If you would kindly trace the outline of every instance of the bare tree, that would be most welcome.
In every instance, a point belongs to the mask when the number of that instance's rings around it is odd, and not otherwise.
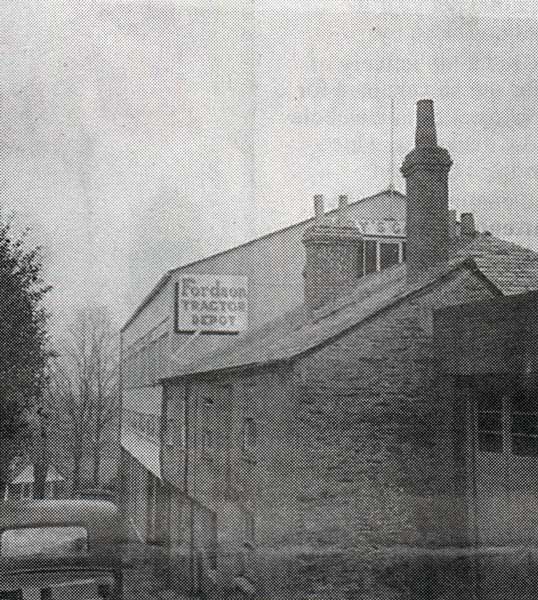
[[[111,441],[119,415],[118,341],[119,337],[107,310],[101,307],[78,309],[68,329],[68,335],[59,343],[56,355],[49,363],[49,384],[48,405],[54,416],[53,427],[59,447],[63,446],[72,459],[72,484],[74,491],[80,488],[84,475],[84,464],[91,463],[91,484],[99,487],[101,466],[104,451]]]

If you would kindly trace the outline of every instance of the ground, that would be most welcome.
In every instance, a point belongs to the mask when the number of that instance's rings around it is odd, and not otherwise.
[[[159,549],[151,546],[145,546],[140,543],[130,544],[127,562],[128,566],[124,571],[124,600],[190,600],[187,596],[178,595],[166,587],[166,582],[159,578],[156,574],[155,564],[159,559]]]

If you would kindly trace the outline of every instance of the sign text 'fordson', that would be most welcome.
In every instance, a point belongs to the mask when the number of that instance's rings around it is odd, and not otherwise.
[[[176,286],[176,331],[187,333],[237,333],[246,329],[248,325],[248,277],[242,276],[186,274],[181,276]]]

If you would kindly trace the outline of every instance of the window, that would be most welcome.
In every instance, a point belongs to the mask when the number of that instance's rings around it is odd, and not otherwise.
[[[76,526],[45,526],[34,528],[29,527],[17,529],[9,529],[2,532],[0,539],[0,552],[2,556],[31,556],[46,555],[58,557],[77,556],[86,555],[88,551],[88,535],[85,528]]]
[[[503,400],[501,395],[485,388],[478,400],[477,414],[478,451],[483,452],[502,453],[503,449]]]
[[[171,385],[166,387],[166,433],[165,438],[167,446],[176,446],[180,448],[185,448],[186,444],[186,398],[187,392],[185,387],[181,385]]]
[[[401,245],[401,260],[402,262],[406,261],[406,242],[402,242]]]
[[[140,376],[141,384],[145,384],[148,383],[148,376],[149,350],[148,346],[144,346],[140,352],[141,368],[141,372]]]
[[[214,402],[212,398],[204,398],[203,405],[203,436],[202,445],[203,451],[211,453],[214,449],[215,440],[214,439]]]
[[[155,415],[148,415],[147,419],[147,423],[146,430],[148,436],[152,437],[156,437],[157,434],[156,417]]]
[[[214,513],[209,511],[210,520],[209,527],[210,527],[208,545],[207,550],[207,554],[208,564],[209,568],[213,570],[217,570],[218,564],[218,528],[217,515]]]
[[[157,372],[157,340],[153,340],[148,348],[148,368],[149,382],[153,384],[157,382],[158,377]]]
[[[257,440],[257,428],[254,419],[250,418],[245,418],[243,421],[242,446],[243,453],[251,453],[256,450]]]
[[[48,498],[54,498],[54,481],[50,481],[45,483],[45,497]]]
[[[387,268],[399,262],[399,243],[390,243],[380,242],[380,269]]]
[[[255,548],[255,524],[254,515],[248,511],[243,511],[243,542],[238,554],[238,576],[244,577],[252,580],[255,575],[254,570]]]
[[[138,349],[136,349],[133,355],[133,382],[132,380],[133,385],[138,385],[139,383],[140,369],[140,353]]]
[[[365,274],[368,274],[377,271],[377,241],[373,240],[366,240],[364,243],[364,270]]]
[[[523,389],[519,389],[513,394],[511,405],[511,431],[512,453],[517,456],[538,456],[538,407],[532,393]]]
[[[24,500],[25,499],[31,498],[32,494],[32,485],[29,483],[23,483],[22,486],[21,496]]]
[[[248,545],[253,547],[255,542],[255,524],[254,515],[250,512],[245,511],[245,525],[244,540],[244,544]]]
[[[156,351],[157,357],[156,362],[157,378],[160,378],[166,376],[167,362],[167,334],[165,333],[158,338]]]

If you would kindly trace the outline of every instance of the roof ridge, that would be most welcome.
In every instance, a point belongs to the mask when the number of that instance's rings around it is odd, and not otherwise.
[[[306,219],[292,223],[279,229],[274,230],[253,238],[235,246],[230,247],[205,257],[197,259],[179,266],[170,268],[163,274],[155,285],[145,296],[121,328],[122,333],[143,309],[169,280],[173,274],[183,269],[189,268],[210,259],[221,256],[227,253],[278,234],[282,232],[315,220],[315,215]],[[374,194],[360,198],[354,201],[349,202],[348,206],[355,206],[387,194],[392,194],[404,199],[406,198],[405,194],[395,189],[386,188]],[[337,212],[339,208],[334,208],[324,214],[329,215]]]
[[[214,350],[198,359],[193,360],[185,365],[186,369],[183,373],[169,378],[170,379],[228,369],[244,367],[254,364],[267,364],[285,359],[274,354],[286,348],[286,339],[288,343],[288,359],[305,353],[337,337],[375,315],[414,294],[419,293],[463,267],[479,270],[474,257],[456,257],[449,262],[444,270],[432,272],[430,277],[410,286],[405,285],[400,289],[406,270],[405,262],[391,267],[392,277],[386,279],[387,287],[398,286],[392,295],[384,301],[378,300],[372,311],[361,316],[357,310],[356,319],[352,319],[340,330],[336,330],[334,334],[324,335],[322,330],[327,327],[326,321],[354,305],[358,308],[369,300],[373,299],[382,292],[384,286],[378,286],[369,294],[359,297],[347,296],[347,302],[341,304],[317,319],[305,319],[297,328],[285,330],[277,326],[282,323],[284,315],[304,309],[303,303],[293,309],[253,330],[226,346]],[[235,361],[223,366],[210,366],[217,357],[222,359],[235,353],[256,345],[261,349],[256,362],[247,359],[243,362]],[[303,344],[302,350],[294,349],[293,339],[302,335],[309,328],[321,331],[321,340],[316,339],[312,344]],[[278,339],[271,339],[272,329]],[[248,344],[253,339],[255,344]],[[255,337],[261,334],[259,340]],[[377,275],[383,272],[370,274]],[[264,335],[265,330],[269,333]]]

